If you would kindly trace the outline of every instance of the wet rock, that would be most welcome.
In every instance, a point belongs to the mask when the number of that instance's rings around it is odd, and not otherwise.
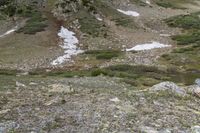
[[[193,133],[200,133],[200,126],[194,126],[191,128],[192,132]]]
[[[195,80],[195,82],[200,88],[200,78],[199,78]]]
[[[174,83],[172,82],[164,82],[157,84],[150,88],[150,91],[170,91],[174,93],[179,95],[184,96],[186,95],[186,91],[182,88],[181,88]]]

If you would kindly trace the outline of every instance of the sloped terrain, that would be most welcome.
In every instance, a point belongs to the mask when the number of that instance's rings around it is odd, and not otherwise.
[[[200,23],[200,6],[199,0],[98,0],[36,0],[16,3],[16,5],[5,1],[0,2],[0,123],[0,133],[80,133],[108,133],[115,132],[130,133],[134,132],[149,133],[200,133],[200,75],[199,53]]]

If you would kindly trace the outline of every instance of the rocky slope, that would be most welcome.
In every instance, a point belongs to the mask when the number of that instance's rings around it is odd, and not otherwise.
[[[1,5],[0,21],[0,133],[79,133],[109,133],[113,132],[128,133],[140,132],[149,133],[200,133],[200,85],[199,81],[200,75],[199,52],[200,9],[199,1],[179,0],[91,0],[45,0],[38,0],[34,2],[30,1],[24,5],[23,1],[19,1],[15,14],[9,16],[5,7]]]

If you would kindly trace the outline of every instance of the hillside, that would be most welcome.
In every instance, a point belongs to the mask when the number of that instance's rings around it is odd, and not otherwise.
[[[32,1],[14,0],[2,0],[0,3],[0,133],[73,133],[112,133],[110,132],[131,133],[137,132],[146,133],[200,133],[200,39],[200,0],[36,0]]]

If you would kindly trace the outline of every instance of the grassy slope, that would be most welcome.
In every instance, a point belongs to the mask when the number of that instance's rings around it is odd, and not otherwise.
[[[167,8],[180,9],[184,9],[181,5],[181,4],[186,3],[194,3],[194,0],[154,0],[157,5]]]
[[[183,34],[174,36],[171,38],[176,41],[179,46],[179,48],[174,50],[173,52],[167,55],[163,55],[162,58],[162,60],[166,63],[180,68],[180,67],[185,70],[194,70],[199,71],[200,69],[200,52],[199,54],[200,46],[200,20],[199,15],[200,13],[198,12],[199,13],[194,13],[189,15],[181,16],[177,16],[166,20],[166,21],[169,26],[182,28],[183,30]]]

